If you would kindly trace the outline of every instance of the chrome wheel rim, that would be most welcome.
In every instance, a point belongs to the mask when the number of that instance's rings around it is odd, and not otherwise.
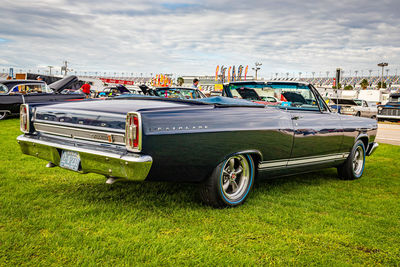
[[[353,159],[353,170],[356,176],[360,175],[363,169],[364,161],[364,152],[362,147],[360,146],[359,145],[355,151]]]
[[[240,199],[245,193],[248,187],[250,180],[250,166],[248,160],[242,155],[238,155],[230,158],[226,161],[224,166],[223,166],[221,178],[221,186],[222,192],[226,198],[232,201]]]

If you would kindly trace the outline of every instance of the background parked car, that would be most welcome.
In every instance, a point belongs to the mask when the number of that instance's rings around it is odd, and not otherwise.
[[[384,105],[379,105],[378,108],[378,114],[377,116],[378,120],[399,121],[400,121],[400,93],[394,93],[389,95],[389,101]]]
[[[81,100],[86,97],[81,93],[77,94],[63,93],[64,89],[71,88],[78,80],[76,76],[68,76],[49,85],[42,81],[32,80],[6,80],[0,81],[0,120],[6,118],[6,116],[19,113],[21,104],[26,103],[43,103],[56,101],[77,100]]]

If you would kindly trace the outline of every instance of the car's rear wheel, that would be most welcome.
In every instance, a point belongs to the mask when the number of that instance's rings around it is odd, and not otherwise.
[[[0,112],[0,120],[5,119],[7,116],[7,112]]]
[[[338,170],[338,177],[344,180],[352,180],[360,178],[362,176],[365,164],[365,148],[364,143],[360,140],[358,140],[354,145],[350,154],[344,163],[337,168]]]
[[[362,113],[358,112],[357,111],[356,116],[360,117],[362,115],[360,114]]]
[[[205,203],[216,207],[231,207],[240,205],[245,201],[254,183],[254,162],[251,156],[247,155],[234,155],[225,160],[216,167],[211,175],[202,185],[200,192],[200,196]]]

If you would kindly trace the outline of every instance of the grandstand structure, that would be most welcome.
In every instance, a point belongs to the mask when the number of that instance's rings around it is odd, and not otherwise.
[[[99,72],[92,73],[95,74],[100,74],[100,75],[88,75],[81,73],[71,72],[70,75],[77,75],[80,80],[110,79],[118,80],[131,81],[135,84],[150,84],[153,77],[147,77],[143,76],[137,77],[133,76],[133,73],[129,76],[128,72],[121,75],[101,75],[103,73]],[[332,88],[334,80],[334,77],[314,77],[316,78],[305,77],[298,78],[281,77],[262,78],[258,80],[287,81],[301,81],[313,84],[317,87],[321,87]],[[377,88],[382,78],[381,76],[351,76],[347,77],[343,77],[341,81],[342,88],[345,86],[350,85],[354,88],[360,88],[360,82],[364,79],[368,80],[369,88]],[[215,80],[215,76],[211,75],[195,76],[189,75],[187,76],[182,76],[184,79],[184,86],[191,86],[193,78],[197,78],[200,80],[200,84],[207,90],[212,90],[216,83],[221,83]],[[387,75],[382,77],[388,88],[391,87],[400,88],[400,75]],[[5,69],[3,67],[3,72],[0,72],[0,79],[6,79],[9,73],[5,73]],[[253,80],[254,76],[248,76],[246,80]],[[61,75],[52,75],[61,78]],[[38,72],[37,75],[41,75]]]
[[[376,88],[383,77],[380,76],[358,77],[354,76],[352,77],[344,77],[340,82],[342,86],[350,85],[354,87],[354,88],[359,87],[362,80],[365,79],[368,81],[370,88]],[[277,81],[275,80],[284,81],[299,81],[308,82],[316,86],[325,87],[333,87],[334,77],[326,77],[320,78],[322,77],[308,78],[277,78],[273,78],[270,80]],[[400,87],[400,75],[390,75],[388,76],[384,76],[382,80],[386,83],[387,87]]]

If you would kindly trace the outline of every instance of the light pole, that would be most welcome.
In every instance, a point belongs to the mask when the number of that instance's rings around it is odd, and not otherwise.
[[[299,79],[300,81],[301,77],[302,72],[299,72]]]
[[[53,67],[54,69],[54,66],[48,66],[49,70],[49,75],[51,75],[51,71]]]
[[[312,72],[313,78],[314,80],[315,73],[316,72]]]
[[[287,80],[289,76],[289,72],[286,73],[287,78]]]
[[[372,71],[374,71],[370,69],[369,72],[369,76],[371,79]]]
[[[383,77],[384,67],[388,66],[388,63],[383,62],[376,65],[382,68],[381,85],[380,88],[383,88]]]
[[[255,80],[257,80],[257,74],[260,69],[260,67],[262,64],[263,63],[255,62],[255,67],[251,68],[255,71]]]

